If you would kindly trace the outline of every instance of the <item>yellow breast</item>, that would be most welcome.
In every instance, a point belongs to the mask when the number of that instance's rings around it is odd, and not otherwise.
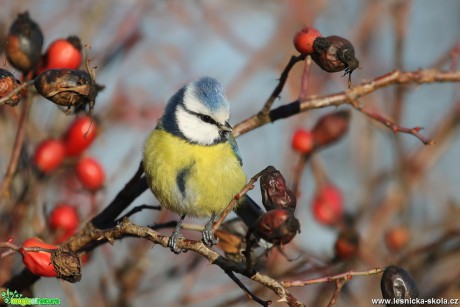
[[[144,148],[144,155],[143,160],[146,177],[150,187],[162,206],[181,215],[185,214],[190,216],[201,217],[208,217],[215,213],[220,214],[235,195],[240,192],[246,182],[246,177],[242,168],[229,143],[222,143],[210,146],[203,146],[189,143],[180,138],[162,130],[155,129],[148,138]]]

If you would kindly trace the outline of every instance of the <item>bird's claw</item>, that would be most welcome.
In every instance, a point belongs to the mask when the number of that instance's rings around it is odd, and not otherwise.
[[[217,244],[219,242],[218,238],[215,237],[213,230],[213,224],[211,220],[210,222],[206,224],[202,233],[202,239],[204,244],[210,247]]]
[[[170,250],[176,254],[180,254],[182,252],[187,252],[187,250],[183,249],[177,247],[178,240],[183,239],[183,237],[180,231],[173,231],[173,232],[170,238],[169,237],[168,245],[166,246],[170,247]]]

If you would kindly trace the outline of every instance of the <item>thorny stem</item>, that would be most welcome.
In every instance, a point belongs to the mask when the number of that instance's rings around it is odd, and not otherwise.
[[[275,88],[270,96],[265,103],[264,106],[260,112],[260,114],[264,116],[268,115],[269,112],[275,100],[280,94],[287,80],[289,72],[294,66],[297,62],[302,61],[305,59],[306,55],[301,54],[301,55],[296,56],[292,56],[289,62],[283,71],[280,76],[278,85]]]

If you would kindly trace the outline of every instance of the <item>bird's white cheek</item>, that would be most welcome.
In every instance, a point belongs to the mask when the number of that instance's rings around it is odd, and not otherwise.
[[[182,107],[178,107],[176,111],[176,118],[179,129],[184,136],[188,139],[199,144],[204,145],[209,145],[213,144],[215,140],[219,138],[219,131],[216,126],[211,124],[205,123],[201,120],[195,116],[185,111]]]

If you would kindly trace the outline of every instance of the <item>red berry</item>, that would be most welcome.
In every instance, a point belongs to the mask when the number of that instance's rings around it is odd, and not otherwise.
[[[97,133],[97,129],[96,124],[89,116],[83,116],[75,119],[73,123],[72,123],[64,137],[64,142],[66,150],[66,154],[69,156],[77,156],[84,152],[92,143],[95,138]]]
[[[51,211],[48,220],[48,224],[51,230],[58,232],[57,243],[60,243],[64,241],[74,234],[79,225],[80,221],[77,209],[73,206],[66,204],[59,204]]]
[[[58,39],[51,43],[46,52],[45,57],[45,66],[43,70],[53,69],[60,68],[77,69],[80,65],[82,60],[81,45],[79,38],[74,36],[72,36],[66,39]]]
[[[351,228],[350,229],[346,229],[340,232],[335,244],[335,253],[336,259],[344,259],[349,258],[354,256],[358,253],[359,249],[359,236],[355,229]]]
[[[44,173],[47,173],[52,171],[59,167],[64,159],[66,151],[63,142],[58,140],[52,139],[48,139],[39,144],[35,151],[33,159],[35,164],[40,171]]]
[[[89,157],[85,157],[78,162],[76,166],[76,171],[77,177],[83,185],[86,188],[90,190],[96,190],[101,189],[103,185],[105,180],[105,175],[104,171],[102,167],[98,161],[94,159]]]
[[[22,254],[23,262],[26,268],[30,270],[33,274],[46,277],[56,277],[57,273],[51,260],[51,253],[42,251],[36,252],[31,252],[21,249],[20,252]],[[57,249],[57,246],[48,244],[44,242],[40,239],[36,237],[27,239],[23,244],[23,247],[39,247],[49,249]]]
[[[295,47],[300,53],[308,54],[312,54],[314,51],[313,47],[313,43],[315,39],[322,36],[320,32],[317,30],[318,29],[305,27],[295,34],[293,42]]]
[[[397,252],[406,247],[408,242],[410,239],[410,233],[408,229],[406,227],[402,226],[397,226],[399,227],[394,227],[387,231],[385,235],[385,243],[389,250]]]
[[[343,201],[341,192],[338,188],[330,184],[326,184],[318,189],[313,200],[312,207],[314,216],[317,221],[322,224],[327,225],[335,225],[342,219],[343,215]]]
[[[297,129],[293,135],[292,140],[292,147],[294,150],[303,154],[307,154],[311,152],[314,146],[313,138],[311,133],[309,131],[302,129]]]

